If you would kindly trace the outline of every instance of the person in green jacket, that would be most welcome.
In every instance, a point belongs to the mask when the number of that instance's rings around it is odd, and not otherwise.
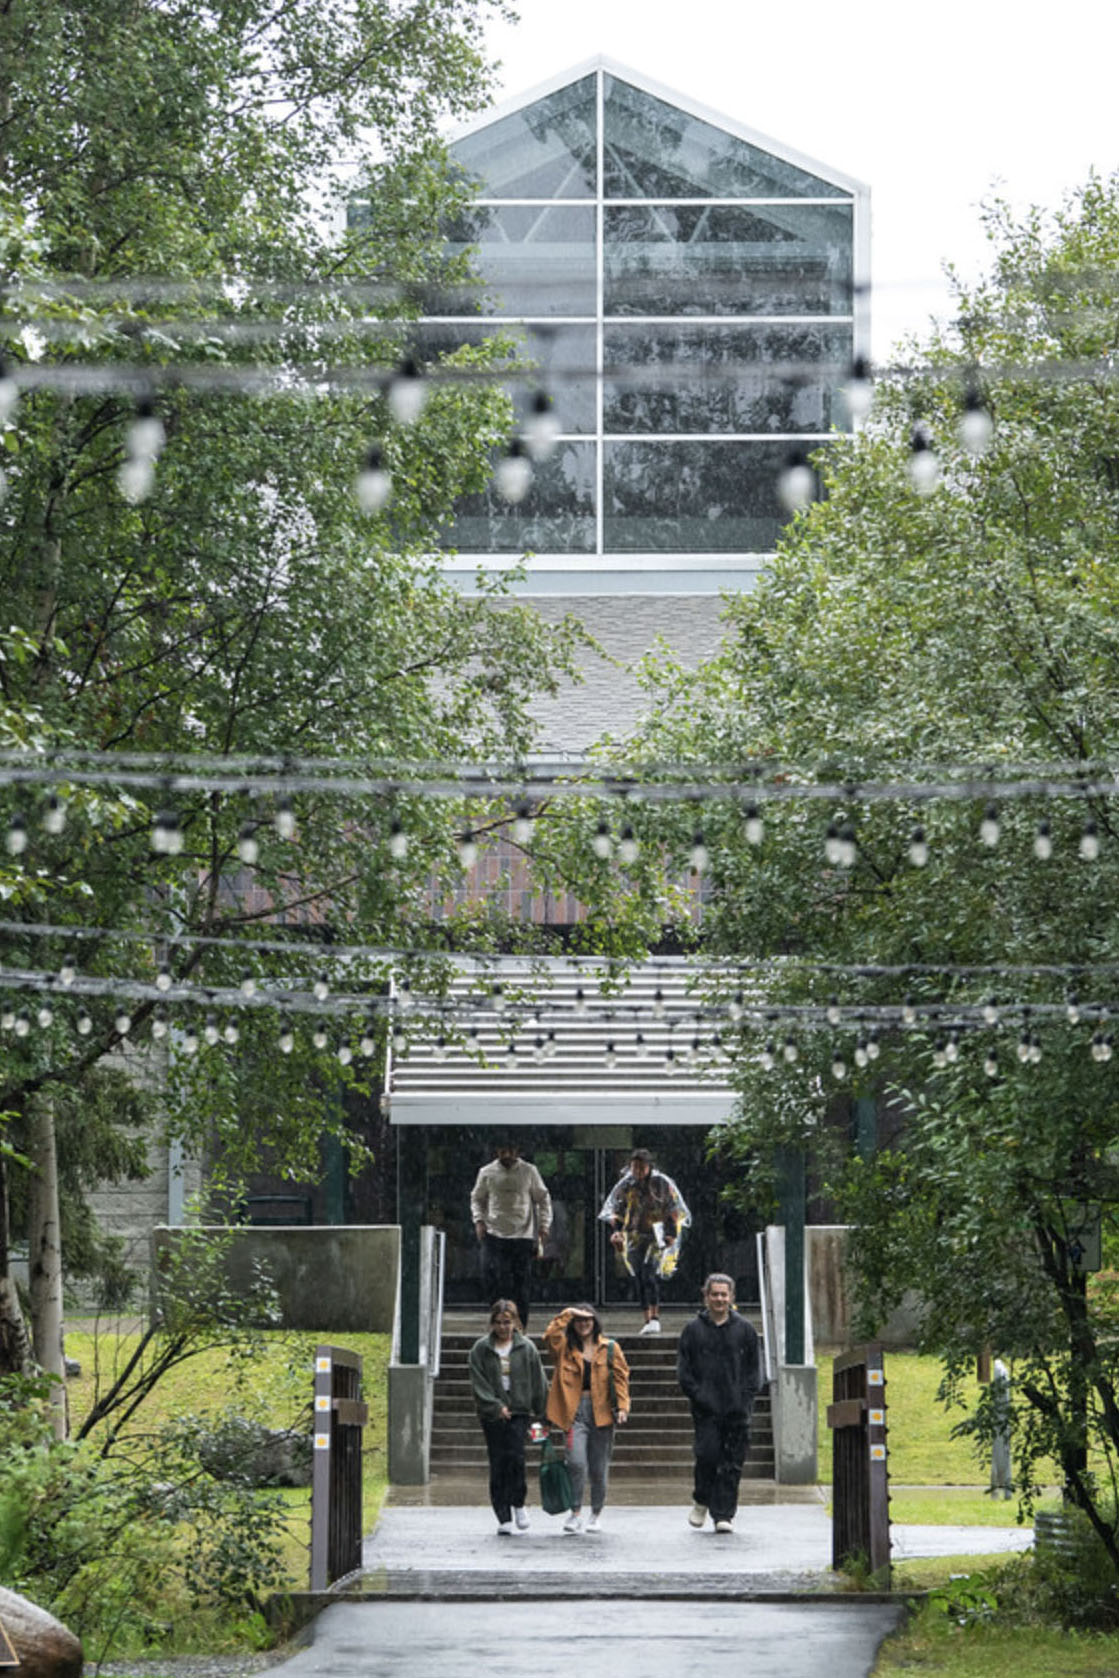
[[[490,1310],[490,1331],[475,1342],[469,1355],[471,1387],[486,1442],[489,1464],[490,1501],[497,1519],[499,1535],[510,1535],[514,1530],[527,1531],[525,1448],[530,1422],[543,1416],[548,1388],[540,1356],[534,1344],[523,1334],[516,1304],[510,1299],[497,1299]]]

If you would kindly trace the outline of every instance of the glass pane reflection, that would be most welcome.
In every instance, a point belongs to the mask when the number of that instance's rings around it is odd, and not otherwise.
[[[845,406],[835,393],[853,359],[850,326],[670,326],[636,323],[607,325],[604,342],[604,429],[608,432],[823,432],[848,423]],[[622,377],[610,379],[612,368]]]
[[[509,346],[506,363],[531,368],[534,376],[509,382],[518,425],[528,416],[536,389],[544,388],[552,399],[552,410],[561,433],[577,433],[595,430],[595,327],[513,322],[483,323],[465,320],[453,322],[420,322],[410,328],[409,335],[415,354],[424,363],[451,354],[462,345],[475,345],[494,338]]]
[[[740,197],[847,197],[841,189],[608,74],[604,87],[604,196],[609,198]]]
[[[850,206],[770,206],[755,208],[656,205],[605,208],[605,304],[607,314],[849,314],[852,300],[852,231]]]
[[[593,74],[567,86],[453,144],[450,154],[484,195],[501,198],[587,198],[595,196],[596,152],[596,104],[595,79]]]
[[[475,284],[429,290],[424,298],[424,311],[430,314],[594,315],[595,305],[595,213],[591,206],[503,206],[475,205],[457,217],[447,231],[446,249],[449,259],[466,255],[477,278]]]
[[[776,482],[787,456],[787,444],[764,442],[635,442],[605,443],[604,482],[604,545],[607,552],[755,553],[772,550],[785,516],[778,500]]]
[[[594,500],[595,446],[592,442],[561,442],[548,459],[535,467],[532,486],[526,498],[514,507],[502,499],[491,482],[483,493],[462,498],[457,507],[455,521],[442,545],[465,553],[594,552],[596,537]]]

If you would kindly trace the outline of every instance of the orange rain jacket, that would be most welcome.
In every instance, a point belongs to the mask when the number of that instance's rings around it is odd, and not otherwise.
[[[571,1427],[583,1392],[583,1356],[568,1345],[565,1331],[573,1311],[566,1309],[550,1321],[542,1334],[554,1361],[554,1366],[546,1410],[547,1419],[556,1427],[566,1430]],[[611,1426],[615,1419],[610,1400],[610,1374],[607,1337],[603,1336],[595,1343],[591,1366],[591,1397],[595,1423],[599,1426]],[[620,1345],[615,1341],[612,1373],[615,1391],[615,1408],[629,1412],[629,1366]]]

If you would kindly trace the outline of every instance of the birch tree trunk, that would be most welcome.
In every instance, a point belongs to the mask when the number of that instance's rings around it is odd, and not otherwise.
[[[51,1398],[54,1430],[59,1439],[67,1436],[67,1412],[63,1344],[61,1243],[57,1159],[53,1108],[49,1100],[37,1097],[29,1116],[31,1171],[28,1214],[30,1281],[33,1350],[36,1361],[46,1374],[55,1377]]]

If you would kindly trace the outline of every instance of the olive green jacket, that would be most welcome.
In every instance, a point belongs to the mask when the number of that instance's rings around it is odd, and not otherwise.
[[[475,1341],[469,1355],[469,1368],[472,1390],[478,1414],[484,1419],[496,1420],[506,1405],[512,1413],[543,1417],[547,1396],[547,1383],[539,1353],[531,1340],[515,1329],[510,1357],[510,1388],[507,1394],[502,1384],[501,1361],[488,1334]]]

